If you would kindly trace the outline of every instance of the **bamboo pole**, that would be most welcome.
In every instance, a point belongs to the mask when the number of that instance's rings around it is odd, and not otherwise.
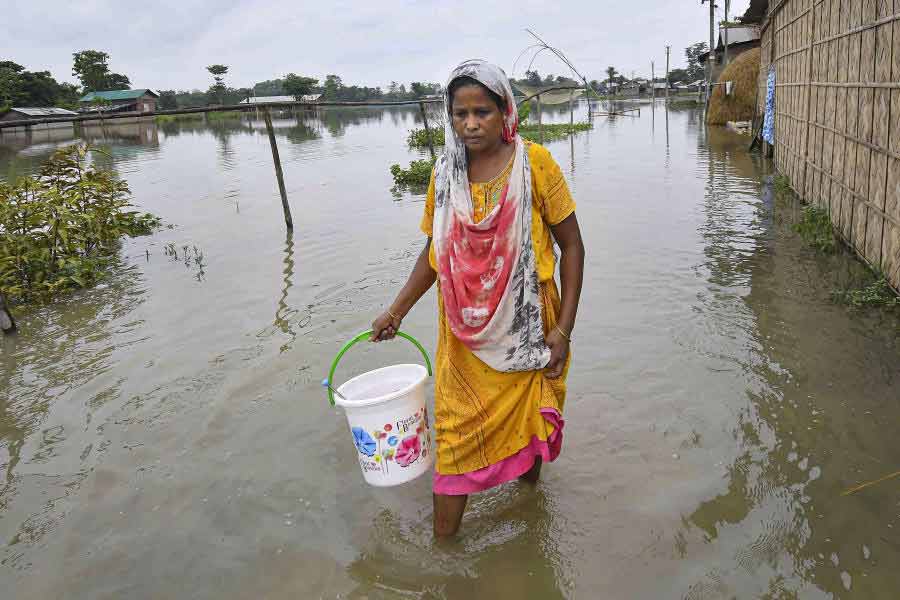
[[[5,333],[13,333],[16,329],[16,325],[12,316],[7,307],[5,296],[0,292],[0,329]]]
[[[574,132],[574,91],[570,91],[569,107],[570,109],[570,134]]]
[[[429,149],[432,159],[436,158],[435,157],[435,153],[432,135],[429,125],[424,102],[420,102],[419,106],[425,129]]]
[[[539,137],[540,143],[543,144],[544,142],[544,138],[542,120],[541,102],[540,95],[537,95],[537,107],[538,115]]]
[[[292,232],[293,228],[292,217],[287,197],[282,168],[273,127],[269,108],[265,106],[263,113],[266,127],[272,152],[276,175],[283,207],[285,221],[287,230]]]

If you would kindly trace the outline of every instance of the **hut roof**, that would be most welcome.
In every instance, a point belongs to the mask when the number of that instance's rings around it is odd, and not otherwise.
[[[720,28],[717,46],[717,50],[724,48],[724,41],[723,30],[727,29],[728,35],[728,47],[739,44],[753,42],[760,40],[760,34],[758,26],[750,24],[745,25],[731,26]]]
[[[31,117],[54,116],[77,116],[78,113],[66,109],[53,107],[12,107],[11,111],[20,113]]]
[[[111,101],[132,100],[137,99],[147,94],[157,97],[159,96],[154,91],[149,89],[134,89],[130,90],[120,90],[98,91],[90,92],[80,98],[80,102],[89,102],[101,99]]]

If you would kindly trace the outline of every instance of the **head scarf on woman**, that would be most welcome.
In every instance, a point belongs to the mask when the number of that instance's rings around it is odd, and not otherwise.
[[[445,92],[446,123],[445,128],[446,150],[435,165],[435,207],[433,241],[438,267],[438,278],[446,315],[453,334],[492,369],[505,372],[543,369],[549,361],[550,353],[544,339],[538,283],[531,232],[532,210],[531,171],[524,142],[517,134],[518,117],[515,100],[506,75],[499,67],[481,60],[468,60],[456,67],[451,74],[446,87],[459,77],[471,77],[499,95],[505,102],[503,140],[515,144],[511,174],[496,206],[478,223],[474,222],[470,183],[468,178],[466,147],[453,128],[449,91]]]

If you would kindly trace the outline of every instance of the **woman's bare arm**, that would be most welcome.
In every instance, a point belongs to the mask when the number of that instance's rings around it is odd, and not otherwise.
[[[565,336],[555,328],[548,333],[546,341],[551,350],[551,358],[546,371],[547,377],[554,379],[561,375],[569,352],[569,341],[574,327],[583,281],[583,273],[585,252],[579,226],[574,213],[556,225],[551,227],[552,232],[561,251],[560,266],[561,292],[561,306],[556,325],[564,332]]]

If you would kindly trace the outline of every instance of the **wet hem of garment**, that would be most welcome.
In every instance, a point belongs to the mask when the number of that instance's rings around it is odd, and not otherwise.
[[[433,477],[433,490],[436,495],[466,495],[483,491],[516,479],[530,470],[534,464],[536,458],[540,457],[545,462],[553,462],[561,452],[564,422],[558,410],[548,407],[539,409],[541,414],[555,429],[545,441],[533,436],[529,444],[514,454],[491,465],[468,473],[444,475],[440,474],[435,470]]]

